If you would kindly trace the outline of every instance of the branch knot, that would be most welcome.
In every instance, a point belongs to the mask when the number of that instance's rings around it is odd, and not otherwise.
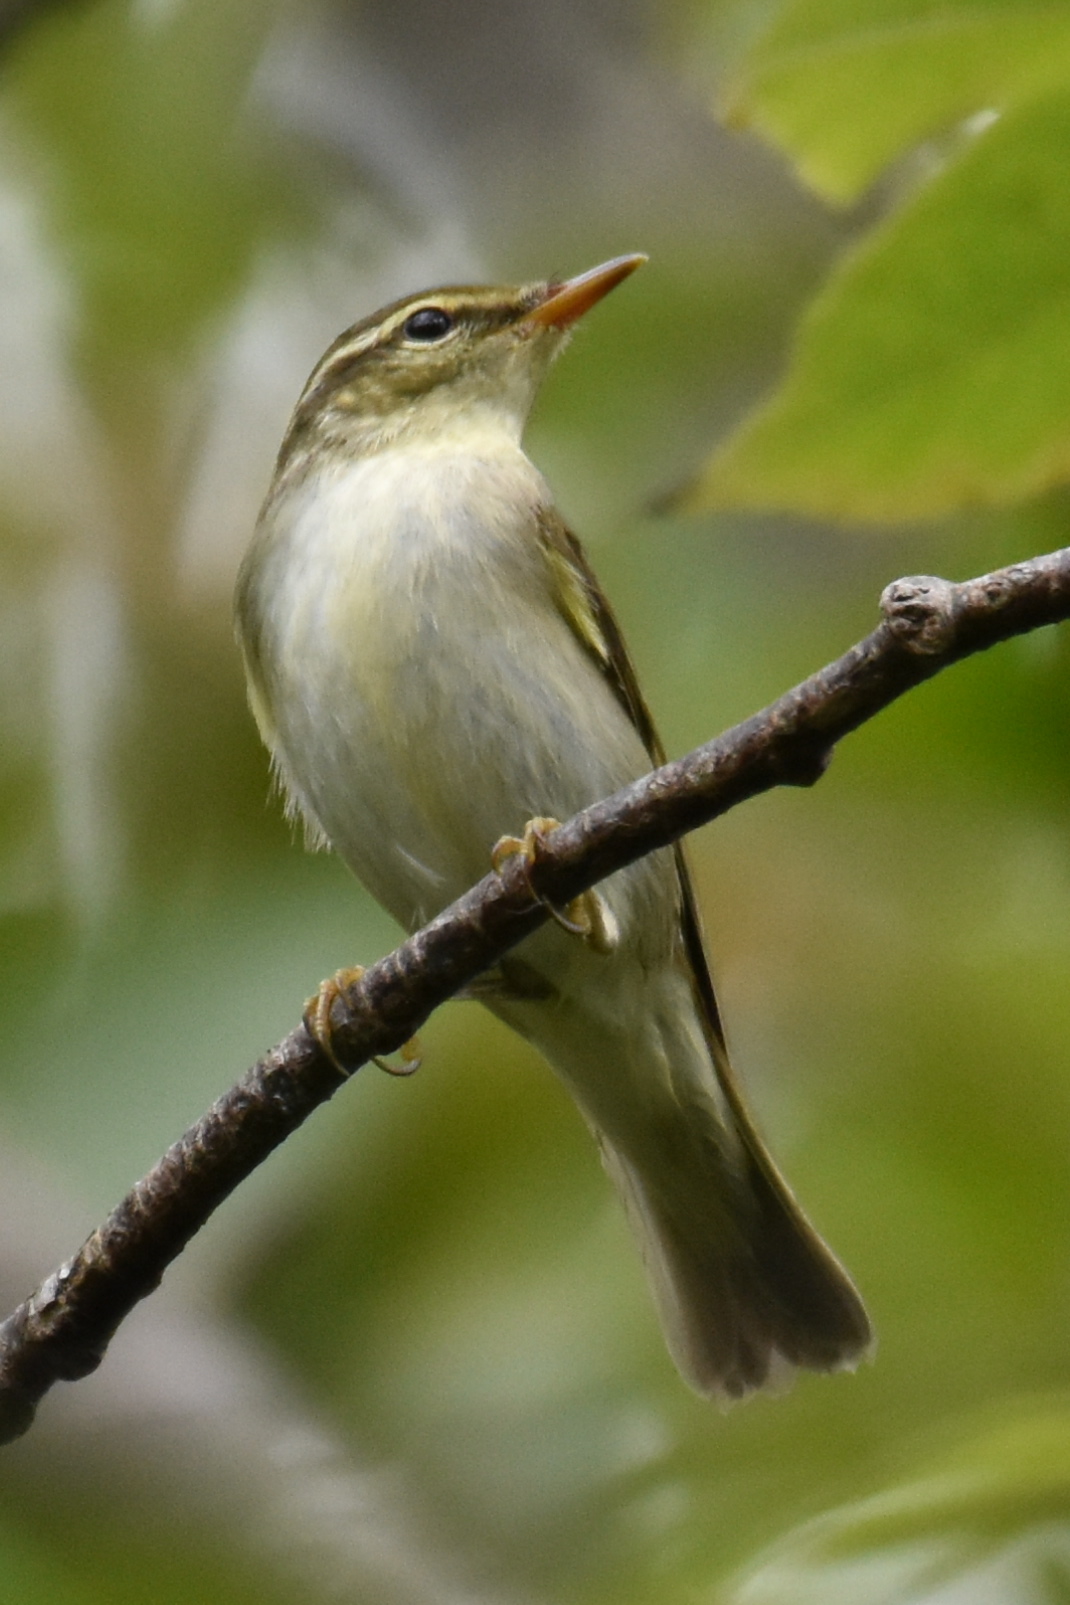
[[[885,623],[898,644],[908,651],[919,655],[930,656],[946,651],[953,640],[957,623],[956,586],[937,576],[911,576],[898,579],[887,586],[882,594],[880,604]]]

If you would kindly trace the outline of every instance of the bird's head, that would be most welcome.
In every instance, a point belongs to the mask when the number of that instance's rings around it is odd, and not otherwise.
[[[647,259],[641,254],[618,257],[573,278],[514,287],[457,287],[428,291],[396,302],[346,330],[329,348],[309,378],[295,410],[278,459],[280,471],[293,459],[333,447],[364,456],[398,443],[446,442],[462,429],[469,438],[482,427],[511,433],[517,440],[548,365],[564,346],[577,319]]]

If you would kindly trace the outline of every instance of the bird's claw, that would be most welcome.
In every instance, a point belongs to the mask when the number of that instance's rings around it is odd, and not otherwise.
[[[322,1051],[343,1077],[348,1077],[350,1072],[334,1051],[331,1012],[335,999],[343,998],[347,989],[359,982],[364,973],[364,966],[354,966],[341,969],[320,984],[316,993],[305,1003],[304,1024]],[[399,1049],[400,1065],[393,1065],[381,1057],[373,1057],[372,1062],[379,1068],[390,1075],[403,1077],[413,1074],[420,1066],[422,1061],[418,1039],[414,1036]]]
[[[499,874],[507,858],[518,856],[523,860],[525,876],[531,896],[546,909],[559,926],[571,934],[580,937],[594,952],[609,955],[616,947],[620,938],[617,922],[604,898],[593,887],[582,893],[562,909],[540,895],[531,883],[530,870],[537,864],[540,851],[545,847],[547,837],[560,823],[552,817],[538,816],[528,821],[521,837],[508,835],[501,837],[492,849],[491,860],[494,871]]]

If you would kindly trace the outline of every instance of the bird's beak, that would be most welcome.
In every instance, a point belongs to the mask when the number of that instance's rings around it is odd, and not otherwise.
[[[520,327],[565,329],[586,312],[648,259],[646,255],[637,253],[612,259],[562,283],[552,282],[546,286],[544,299],[521,319]]]

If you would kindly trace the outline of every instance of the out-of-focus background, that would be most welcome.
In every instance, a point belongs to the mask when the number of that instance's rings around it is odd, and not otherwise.
[[[955,135],[879,177],[798,180],[777,118],[749,115],[781,148],[714,120],[716,91],[776,13],[870,20],[866,4],[608,0],[126,0],[29,1],[0,11],[0,1289],[10,1307],[67,1253],[205,1105],[290,1026],[321,976],[388,950],[397,933],[336,862],[302,853],[273,803],[230,629],[230,589],[290,408],[310,368],[339,329],[400,294],[439,283],[540,278],[643,249],[651,264],[593,313],[547,386],[528,438],[618,610],[669,749],[679,753],[747,714],[872,628],[881,587],[902,572],[974,573],[1066,542],[1067,500],[1039,475],[990,498],[969,489],[896,509],[894,450],[874,522],[864,497],[770,494],[774,515],[727,508],[681,512],[678,493],[785,367],[802,310],[823,282],[849,291],[912,198],[960,159]],[[847,742],[820,787],[762,798],[694,839],[697,874],[733,1047],[776,1155],[867,1295],[881,1340],[874,1364],[721,1414],[685,1391],[665,1354],[628,1234],[584,1129],[545,1066],[472,1004],[447,1007],[423,1033],[424,1069],[404,1083],[367,1069],[226,1206],[118,1337],[98,1375],[50,1395],[30,1436],[0,1454],[0,1597],[27,1605],[287,1601],[428,1605],[742,1599],[751,1602],[1043,1601],[1070,1597],[1070,872],[1067,642],[1049,630],[944,674]],[[809,75],[817,107],[845,109],[842,62],[799,37],[780,61]],[[880,0],[890,26],[920,16],[932,40],[952,6]],[[1017,417],[1003,376],[977,367],[988,411]],[[974,106],[969,85],[930,130],[937,135]],[[1052,269],[1051,304],[1070,307],[1065,255]],[[955,47],[940,92],[976,58]],[[937,317],[916,343],[940,349]],[[920,415],[906,376],[899,410]]]

